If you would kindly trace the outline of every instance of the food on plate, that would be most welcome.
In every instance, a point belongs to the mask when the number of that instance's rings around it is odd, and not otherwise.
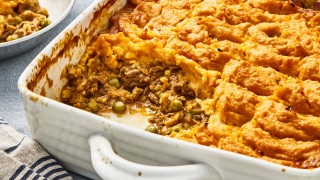
[[[320,1],[318,0],[292,0],[292,2],[293,2],[300,6],[304,8],[309,8],[317,10],[320,10]]]
[[[26,36],[36,32],[44,28],[50,24],[50,20],[48,18],[48,13],[46,9],[40,7],[38,0],[1,0],[0,5],[0,42],[6,42],[18,39]]]
[[[132,0],[123,10],[111,17],[111,27],[97,35],[78,64],[68,66],[63,73],[69,81],[61,92],[61,101],[72,106],[101,115],[106,112],[113,112],[119,115],[134,113],[142,113],[149,117],[149,125],[146,131],[212,147],[230,151],[293,167],[308,169],[320,167],[320,51],[320,12],[302,8],[289,1],[265,0],[144,0]]]

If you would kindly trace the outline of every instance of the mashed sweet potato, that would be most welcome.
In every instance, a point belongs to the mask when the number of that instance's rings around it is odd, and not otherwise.
[[[85,110],[99,114],[112,111],[118,114],[141,112],[151,116],[149,120],[151,124],[146,130],[156,133],[187,141],[230,151],[293,167],[310,169],[320,167],[320,12],[302,8],[289,1],[265,0],[133,0],[125,9],[112,17],[112,24],[110,28],[97,36],[90,46],[78,65],[70,65],[65,72],[69,81],[61,93],[61,100],[66,103]]]

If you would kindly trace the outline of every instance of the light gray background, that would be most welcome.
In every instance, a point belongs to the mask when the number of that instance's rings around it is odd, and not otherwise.
[[[58,25],[54,29],[47,39],[39,45],[33,49],[23,54],[8,59],[0,60],[0,116],[5,120],[19,132],[30,136],[28,126],[26,120],[24,109],[22,104],[17,86],[17,82],[20,75],[26,67],[43,48],[55,37],[87,7],[94,0],[76,0],[76,1],[69,15]],[[85,179],[81,177],[73,174],[72,174],[75,179]]]

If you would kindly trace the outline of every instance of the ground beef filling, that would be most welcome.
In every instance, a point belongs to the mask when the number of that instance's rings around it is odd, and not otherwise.
[[[156,62],[149,65],[144,65],[137,62],[125,62],[119,61],[119,66],[115,69],[111,69],[105,66],[100,58],[93,58],[89,60],[88,66],[79,64],[79,65],[68,67],[67,74],[69,82],[62,91],[61,95],[63,102],[82,109],[98,114],[102,114],[106,112],[111,112],[119,114],[132,113],[143,111],[150,116],[149,120],[150,124],[146,129],[147,131],[164,135],[170,135],[173,131],[178,132],[182,129],[189,129],[197,125],[207,125],[208,117],[200,108],[200,99],[197,99],[195,93],[189,86],[187,81],[182,79],[184,73],[179,66],[173,65],[167,65],[160,62]],[[99,71],[95,70],[99,67],[105,67]],[[94,74],[93,72],[99,72]]]

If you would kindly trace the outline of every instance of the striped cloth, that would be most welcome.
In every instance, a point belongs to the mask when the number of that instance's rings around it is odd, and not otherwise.
[[[12,180],[17,179],[22,180],[31,179],[35,180],[40,179],[48,179],[53,180],[68,179],[72,179],[68,173],[62,168],[60,164],[49,155],[40,144],[36,142],[27,137],[22,135],[15,130],[10,126],[4,120],[0,118],[0,179],[5,179]]]

